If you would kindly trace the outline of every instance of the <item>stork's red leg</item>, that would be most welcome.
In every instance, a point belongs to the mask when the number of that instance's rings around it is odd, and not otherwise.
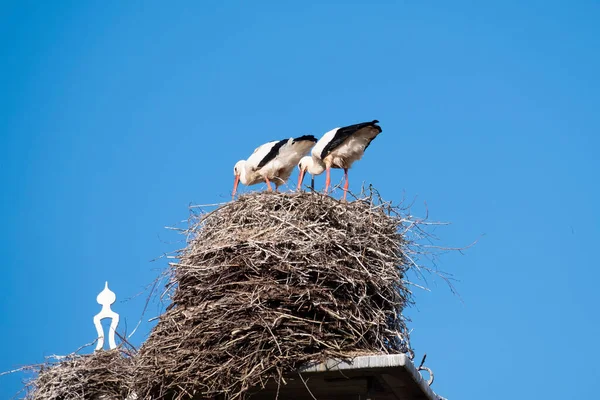
[[[344,170],[345,177],[344,192],[343,199],[346,200],[347,193],[349,186],[348,174],[348,170],[346,167]]]
[[[265,180],[268,188],[267,191],[271,192],[272,190],[271,183],[270,185],[270,180],[266,177],[265,176]]]
[[[327,167],[326,170],[326,176],[325,189],[325,193],[328,193],[328,191],[330,183],[330,167]]]

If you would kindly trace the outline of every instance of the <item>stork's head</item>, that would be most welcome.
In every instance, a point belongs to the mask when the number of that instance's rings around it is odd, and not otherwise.
[[[298,164],[298,167],[300,171],[306,171],[306,170],[308,167],[309,163],[312,163],[312,157],[310,156],[305,156],[301,158]]]
[[[312,157],[306,156],[302,158],[301,158],[298,164],[299,172],[299,176],[298,181],[297,188],[298,192],[301,188],[306,170],[307,168],[307,164],[311,158]]]
[[[242,179],[242,183],[244,183],[245,179],[245,167],[246,161],[244,160],[240,160],[235,164],[234,169],[234,185],[232,195],[232,201],[237,191],[237,189],[240,179]]]
[[[241,160],[237,162],[234,167],[234,176],[240,176],[245,167],[246,161],[247,160]]]
[[[324,172],[326,167],[324,162],[319,158],[312,156],[304,156],[300,161],[298,165],[300,171],[304,171],[309,173],[312,175],[319,175]]]

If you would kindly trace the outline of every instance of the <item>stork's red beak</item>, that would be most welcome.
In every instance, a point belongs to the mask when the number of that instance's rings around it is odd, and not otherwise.
[[[300,169],[300,175],[298,180],[297,191],[300,191],[303,181],[306,169]]]
[[[234,185],[232,195],[232,200],[233,200],[236,194],[238,185],[239,183],[240,176],[239,175],[235,175],[234,181]]]

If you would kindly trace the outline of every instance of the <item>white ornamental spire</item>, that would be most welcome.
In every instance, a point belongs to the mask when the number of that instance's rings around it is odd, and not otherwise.
[[[115,334],[119,321],[119,315],[111,309],[111,305],[116,301],[116,295],[108,287],[108,282],[106,282],[104,290],[98,294],[97,301],[102,307],[101,311],[96,315],[94,316],[93,321],[98,334],[98,342],[95,350],[103,349],[104,345],[104,331],[100,321],[106,318],[111,318],[111,322],[108,335],[109,341],[109,348],[112,349],[116,348]]]

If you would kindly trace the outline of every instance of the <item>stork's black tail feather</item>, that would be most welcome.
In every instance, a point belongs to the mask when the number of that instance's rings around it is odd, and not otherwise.
[[[382,130],[380,126],[375,124],[379,123],[379,121],[377,120],[373,120],[370,125],[377,129],[378,129],[379,132],[382,132]]]
[[[293,142],[306,141],[310,141],[315,143],[317,142],[317,138],[315,136],[311,135],[304,135],[293,139]]]

